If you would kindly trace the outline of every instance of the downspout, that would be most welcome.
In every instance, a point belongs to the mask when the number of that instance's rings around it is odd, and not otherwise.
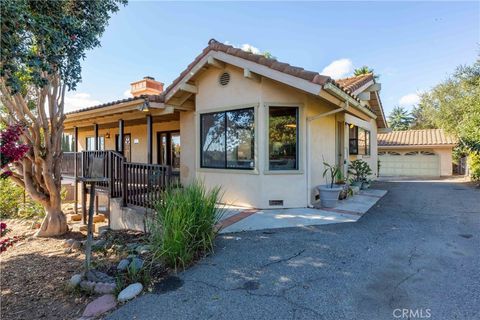
[[[347,100],[342,107],[326,112],[312,116],[306,118],[306,149],[307,153],[306,157],[307,177],[306,185],[307,195],[307,207],[312,207],[310,186],[311,180],[311,163],[310,158],[311,154],[310,141],[310,122],[339,112],[346,111],[349,107],[349,103]]]

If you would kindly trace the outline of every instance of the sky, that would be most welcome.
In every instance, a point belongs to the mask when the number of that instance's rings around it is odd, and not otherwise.
[[[381,97],[387,115],[397,104],[411,109],[418,101],[418,93],[426,91],[445,79],[461,64],[473,64],[480,54],[480,2],[177,2],[131,1],[114,15],[101,39],[102,46],[88,52],[82,67],[82,81],[74,92],[69,92],[66,109],[73,110],[128,97],[130,83],[148,75],[154,77],[168,86],[206,46],[210,38],[239,47],[248,47],[261,52],[268,51],[280,61],[337,78],[351,76],[355,68],[367,65],[380,75],[379,80],[382,84]]]

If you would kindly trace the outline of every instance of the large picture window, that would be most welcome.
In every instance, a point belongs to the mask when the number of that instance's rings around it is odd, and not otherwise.
[[[201,129],[201,168],[207,168],[240,169],[254,169],[255,165],[254,158],[254,108],[243,109],[221,112],[202,114],[200,119]]]
[[[298,170],[298,165],[298,107],[269,107],[269,170]]]
[[[353,155],[370,155],[370,142],[371,138],[370,135],[370,131],[364,129],[350,124],[349,129],[349,153]]]

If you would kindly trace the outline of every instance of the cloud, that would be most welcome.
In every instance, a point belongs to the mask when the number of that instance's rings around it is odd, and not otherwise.
[[[100,104],[100,100],[92,99],[90,94],[86,93],[73,93],[75,94],[70,94],[65,97],[65,112],[73,111],[76,110],[96,105]]]
[[[322,70],[321,74],[329,76],[335,79],[338,79],[344,77],[353,72],[354,69],[353,64],[351,60],[346,58],[342,58],[342,59],[335,60],[332,62]]]
[[[127,98],[133,97],[132,93],[131,95],[131,91],[132,90],[128,89],[123,92],[123,96]]]
[[[262,52],[257,48],[255,47],[250,44],[243,44],[241,47],[242,50],[245,51],[250,52],[254,54],[259,54]]]
[[[400,106],[409,107],[416,105],[420,102],[420,98],[418,93],[411,93],[401,97],[398,102],[398,103]]]

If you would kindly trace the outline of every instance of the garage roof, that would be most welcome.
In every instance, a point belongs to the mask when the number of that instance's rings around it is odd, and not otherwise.
[[[378,133],[377,135],[378,147],[410,146],[434,146],[445,145],[445,146],[458,144],[455,138],[445,133],[443,129],[425,129],[423,130],[392,131],[387,133]]]

